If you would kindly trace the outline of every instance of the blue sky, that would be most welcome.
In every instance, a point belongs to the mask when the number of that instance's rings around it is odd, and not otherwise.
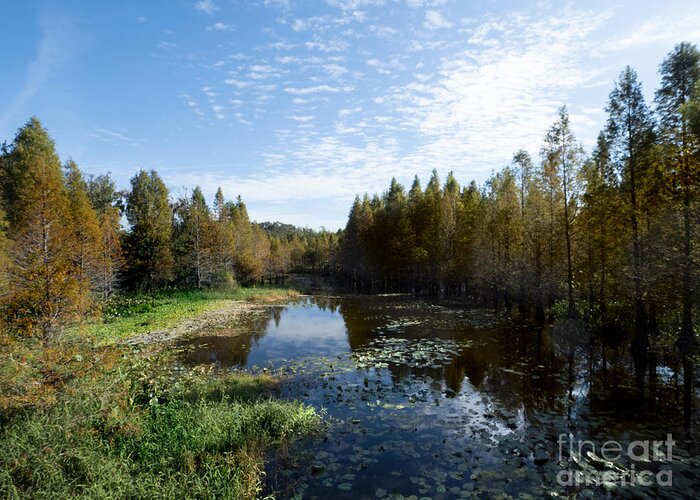
[[[211,0],[5,1],[0,22],[4,50],[0,91],[0,139],[9,141],[30,115],[38,115],[55,140],[62,159],[72,158],[88,173],[110,172],[122,188],[139,168],[157,169],[177,197],[200,184],[210,201],[218,185],[230,199],[241,193],[254,220],[278,220],[308,227],[343,228],[354,194],[384,191],[393,175],[407,185],[417,173],[425,183],[433,167],[444,177],[452,169],[461,182],[483,182],[491,171],[507,164],[516,150],[523,147],[536,157],[545,132],[562,103],[568,105],[574,130],[588,152],[605,120],[604,105],[616,78],[627,63],[637,69],[649,100],[659,82],[658,65],[678,41],[700,41],[700,12],[696,0],[549,2],[460,0]]]

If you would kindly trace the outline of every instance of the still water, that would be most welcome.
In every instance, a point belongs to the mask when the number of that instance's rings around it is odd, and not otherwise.
[[[465,308],[458,304],[422,302],[404,295],[367,296],[307,296],[285,306],[262,309],[233,324],[184,341],[184,361],[190,364],[215,364],[224,368],[283,373],[280,396],[301,400],[325,412],[327,425],[322,433],[268,458],[266,490],[280,498],[481,498],[506,497],[537,498],[554,493],[567,496],[693,497],[700,482],[700,466],[692,433],[679,427],[678,407],[681,389],[673,366],[659,365],[649,409],[642,416],[635,402],[627,350],[608,346],[604,353],[577,324],[534,328],[485,310]],[[626,451],[631,443],[666,439],[669,433],[675,438],[671,457],[659,453],[637,460],[639,454],[622,453],[612,461],[601,455],[600,446],[613,439]],[[649,471],[640,484],[638,472]]]

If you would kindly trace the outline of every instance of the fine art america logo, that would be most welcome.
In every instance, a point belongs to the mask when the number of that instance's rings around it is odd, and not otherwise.
[[[665,468],[660,469],[656,472],[649,470],[636,470],[635,462],[642,462],[647,464],[656,463],[670,462],[673,456],[672,449],[676,443],[672,438],[672,434],[667,434],[666,439],[657,441],[645,440],[632,441],[626,447],[617,441],[607,441],[597,448],[594,442],[577,440],[570,434],[560,434],[558,441],[560,463],[574,461],[580,465],[592,462],[604,466],[604,471],[594,467],[585,467],[581,470],[563,469],[557,474],[557,482],[562,486],[588,486],[608,484],[614,484],[620,486],[650,486],[654,484],[661,486],[672,486],[672,470]],[[616,462],[626,456],[632,464],[628,468],[623,467]]]

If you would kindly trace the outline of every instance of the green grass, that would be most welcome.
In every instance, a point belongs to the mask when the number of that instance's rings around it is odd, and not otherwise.
[[[103,307],[102,319],[70,328],[66,333],[70,336],[89,337],[101,345],[110,345],[126,339],[132,336],[152,331],[168,329],[191,317],[222,307],[230,300],[262,301],[290,299],[299,295],[297,291],[281,288],[257,287],[259,288],[238,288],[231,291],[192,291],[170,290],[148,293],[137,293],[117,295]]]
[[[166,351],[147,356],[118,342],[132,334],[172,327],[192,316],[223,305],[228,300],[274,300],[293,297],[295,293],[284,289],[256,288],[224,292],[193,292],[173,291],[116,297],[105,309],[105,321],[74,328],[48,345],[36,339],[15,339],[0,335],[0,417],[0,498],[254,498],[260,496],[266,450],[318,431],[323,420],[315,410],[298,402],[277,400],[273,395],[279,380],[269,375],[231,374],[202,368],[175,370],[172,355]]]
[[[15,419],[0,435],[0,498],[194,498],[254,498],[261,493],[261,476],[265,449],[271,445],[288,443],[296,437],[314,432],[319,428],[320,418],[314,410],[299,403],[271,399],[268,392],[275,382],[274,378],[189,372],[173,383],[169,372],[139,358],[118,364],[97,381],[93,381],[50,408],[36,410],[25,418]]]

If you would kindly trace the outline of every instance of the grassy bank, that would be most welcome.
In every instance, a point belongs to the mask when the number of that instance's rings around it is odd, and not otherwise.
[[[0,362],[0,498],[146,497],[182,498],[187,497],[250,498],[260,495],[264,450],[316,431],[321,422],[315,411],[296,402],[275,400],[272,396],[279,380],[272,377],[222,373],[199,369],[173,371],[171,357],[166,351],[147,359],[137,351],[117,344],[110,336],[125,338],[132,327],[164,329],[233,297],[229,294],[172,292],[146,298],[124,298],[121,312],[115,312],[106,324],[89,325],[48,345],[32,340],[1,339],[3,352],[7,353]],[[261,300],[283,292],[254,290],[238,291],[236,298]],[[122,309],[131,301],[132,310],[127,313]]]
[[[104,307],[99,321],[90,322],[69,329],[67,333],[70,336],[88,337],[101,345],[113,344],[126,339],[131,336],[140,334],[150,331],[168,329],[189,318],[221,307],[231,300],[258,301],[273,301],[286,300],[298,297],[299,293],[292,289],[260,287],[261,288],[237,288],[231,291],[199,291],[167,290],[149,293],[118,295],[107,303]]]

